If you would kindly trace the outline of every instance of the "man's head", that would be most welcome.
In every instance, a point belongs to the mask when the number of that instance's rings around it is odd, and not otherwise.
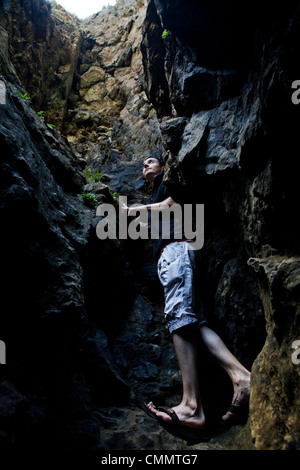
[[[151,156],[146,157],[143,162],[143,175],[146,181],[147,181],[153,185],[154,181],[154,177],[161,172],[165,168],[164,163],[162,158],[158,156],[153,156],[149,155]]]

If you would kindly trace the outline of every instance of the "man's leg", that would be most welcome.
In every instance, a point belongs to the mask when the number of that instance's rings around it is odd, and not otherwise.
[[[197,337],[194,332],[193,328],[183,328],[173,335],[173,340],[182,377],[183,391],[183,396],[180,405],[173,407],[179,418],[185,425],[200,429],[205,427],[205,420],[200,393],[198,370],[198,356]],[[200,327],[200,336],[207,349],[213,358],[227,373],[232,381],[234,392],[232,403],[236,405],[241,406],[248,403],[250,395],[250,380],[251,374],[235,357],[229,350],[217,333],[206,326]],[[172,420],[168,415],[156,409],[152,402],[147,405],[153,412],[166,421]],[[236,415],[232,412],[228,411],[223,417],[223,421],[229,421]]]
[[[246,404],[249,402],[250,394],[250,380],[251,374],[235,357],[229,350],[217,333],[216,333],[207,326],[203,326],[200,330],[200,335],[209,352],[214,359],[227,373],[232,381],[234,392],[232,403],[237,406],[241,406]],[[231,419],[235,416],[234,412],[228,411],[223,417],[224,422]]]
[[[197,335],[197,329],[192,327],[185,327],[178,330],[173,335],[173,341],[182,377],[183,393],[182,400],[179,405],[172,408],[176,413],[182,424],[195,429],[202,429],[205,425],[205,418],[202,405],[200,393],[198,370],[198,344],[199,338]],[[148,406],[156,415],[166,421],[172,420],[167,414],[156,409],[151,401]]]

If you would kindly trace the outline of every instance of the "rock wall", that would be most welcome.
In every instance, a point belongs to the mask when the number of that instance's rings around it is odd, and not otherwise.
[[[300,440],[297,424],[299,366],[292,361],[292,343],[299,338],[299,230],[295,208],[298,194],[295,167],[299,110],[291,101],[291,83],[296,80],[299,34],[299,2],[291,2],[283,9],[254,2],[245,17],[237,2],[204,2],[176,0],[118,0],[116,7],[109,7],[81,22],[57,5],[43,0],[16,0],[0,3],[1,78],[6,87],[6,103],[0,106],[1,171],[2,245],[3,272],[3,315],[0,338],[7,345],[7,365],[2,368],[0,413],[1,439],[5,446],[27,447],[37,443],[42,447],[100,449],[183,449],[185,444],[152,427],[136,405],[146,398],[169,403],[181,396],[180,377],[172,343],[162,320],[163,302],[149,243],[115,240],[100,241],[95,234],[95,209],[85,206],[81,192],[94,192],[97,202],[110,202],[118,208],[116,193],[128,196],[130,203],[146,199],[149,193],[141,177],[141,160],[150,151],[159,147],[167,159],[166,183],[178,190],[188,188],[195,202],[205,203],[205,243],[202,252],[201,288],[208,318],[238,358],[253,371],[249,423],[251,437],[246,445],[258,449],[298,449]],[[202,367],[206,386],[204,392],[208,412],[215,420],[229,407],[232,392],[225,376],[204,357]],[[82,172],[85,167],[102,174],[100,182],[87,181]]]
[[[59,131],[63,128],[64,116],[71,90],[78,59],[82,37],[78,20],[65,12],[60,7],[56,6],[57,15],[51,14],[52,8],[49,2],[19,0],[21,1],[6,2],[1,24],[11,39],[9,46],[17,74],[22,85],[28,93],[37,112],[44,111],[46,121],[56,126]]]
[[[156,23],[159,15],[161,31],[166,30],[164,60],[165,79],[158,86],[164,85],[164,93],[169,99],[173,118],[165,121],[161,127],[165,145],[169,152],[167,181],[170,185],[184,184],[195,188],[195,193],[205,204],[206,224],[203,257],[206,262],[208,275],[204,283],[214,299],[215,315],[229,338],[235,353],[249,365],[244,348],[248,343],[247,351],[258,351],[263,329],[259,313],[262,302],[266,320],[266,343],[252,366],[252,390],[250,408],[251,435],[256,449],[288,449],[299,448],[299,434],[294,424],[298,411],[297,384],[300,369],[291,361],[292,343],[299,335],[298,315],[299,263],[299,227],[295,219],[296,201],[298,197],[297,183],[291,171],[296,157],[299,110],[291,101],[291,86],[297,74],[299,2],[293,2],[283,11],[274,5],[270,8],[254,3],[246,19],[235,2],[192,2],[187,9],[186,3],[155,0],[150,3],[148,14]],[[148,96],[162,116],[168,113],[154,93],[150,67],[155,70],[155,65],[145,57]],[[159,46],[148,28],[144,44]],[[256,291],[258,281],[260,296]]]

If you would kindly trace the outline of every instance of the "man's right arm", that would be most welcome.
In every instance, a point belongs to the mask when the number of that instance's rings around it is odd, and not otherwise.
[[[130,216],[130,210],[134,211],[134,216],[136,213],[136,211],[150,211],[148,210],[160,211],[166,209],[177,203],[171,197],[167,197],[164,201],[142,205],[128,207],[123,202],[122,207],[122,209],[126,211],[127,211],[128,216]]]

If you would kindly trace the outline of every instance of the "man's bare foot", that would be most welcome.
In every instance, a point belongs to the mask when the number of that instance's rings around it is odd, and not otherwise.
[[[182,425],[193,429],[198,430],[204,429],[205,425],[205,418],[202,407],[200,410],[194,409],[186,405],[181,404],[175,407],[172,407],[172,409],[176,414],[179,420]],[[147,405],[148,409],[153,413],[160,419],[166,422],[171,422],[172,420],[168,414],[157,408],[155,406],[151,401]]]
[[[227,422],[232,421],[240,417],[247,408],[249,403],[250,395],[250,372],[248,377],[244,378],[234,383],[234,393],[232,403],[230,408],[225,415],[223,415],[222,419]]]

